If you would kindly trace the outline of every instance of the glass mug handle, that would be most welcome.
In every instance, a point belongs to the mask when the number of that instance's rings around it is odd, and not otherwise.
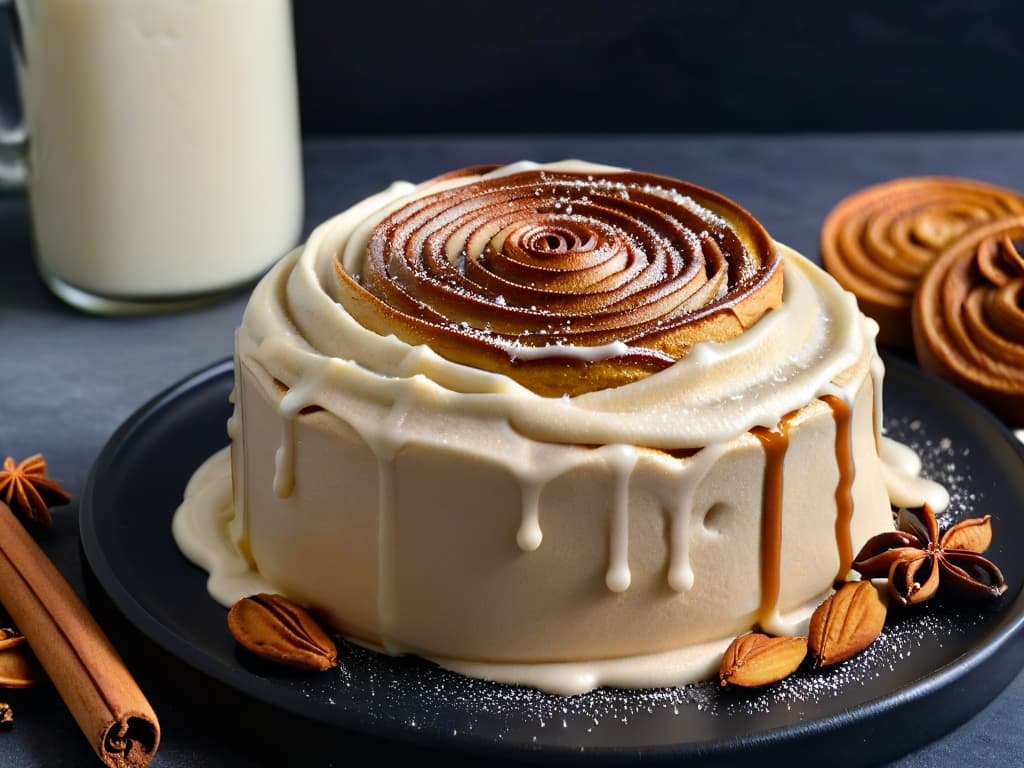
[[[16,111],[3,104],[0,108],[0,189],[20,188],[24,186],[27,174],[26,161],[28,138],[24,122],[12,120],[11,115]],[[17,10],[12,0],[0,0],[0,12],[11,39],[14,55],[23,61],[25,56],[22,41],[20,22]]]

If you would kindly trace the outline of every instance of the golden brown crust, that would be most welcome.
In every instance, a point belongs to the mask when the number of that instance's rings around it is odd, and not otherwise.
[[[915,349],[921,365],[956,384],[988,404],[1013,426],[1024,426],[1024,246],[1024,214],[988,224],[961,237],[944,249],[922,281],[914,303],[913,326]]]
[[[544,396],[573,395],[629,383],[670,366],[698,342],[734,338],[782,301],[782,268],[776,246],[758,222],[738,205],[708,190],[664,177],[628,172],[595,176],[562,171],[536,170],[480,180],[420,197],[385,217],[374,230],[359,274],[351,274],[336,260],[337,298],[361,325],[383,335],[393,334],[410,344],[426,344],[449,360],[506,375]],[[605,347],[619,342],[629,347],[586,356],[542,352],[545,347]]]
[[[883,183],[863,189],[844,199],[829,213],[822,228],[821,245],[823,265],[842,286],[855,294],[863,311],[880,323],[879,343],[893,345],[912,344],[911,309],[914,293],[921,278],[944,247],[960,236],[992,221],[1008,216],[1024,213],[1024,197],[1014,191],[972,180],[944,177],[910,177]]]

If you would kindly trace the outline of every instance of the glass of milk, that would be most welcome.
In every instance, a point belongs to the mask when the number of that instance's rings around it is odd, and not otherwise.
[[[24,175],[32,220],[36,261],[42,278],[57,295],[78,308],[101,313],[150,312],[201,302],[251,282],[298,241],[302,224],[303,190],[291,7],[289,0],[13,0],[12,39],[27,140],[12,176]],[[17,131],[5,130],[0,137],[16,142]]]

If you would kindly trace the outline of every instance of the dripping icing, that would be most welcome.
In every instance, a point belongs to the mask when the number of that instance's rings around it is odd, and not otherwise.
[[[877,452],[881,457],[882,451],[881,441],[883,432],[883,391],[884,363],[879,355],[875,352],[872,356],[869,370],[873,388],[873,418],[874,434]]]
[[[636,449],[630,446],[617,445],[607,447],[605,454],[613,469],[614,486],[610,525],[609,558],[605,581],[608,588],[614,592],[625,592],[631,583],[631,575],[628,558],[629,544],[629,481],[638,458]]]
[[[301,412],[306,408],[317,404],[317,396],[327,384],[332,362],[330,358],[322,358],[317,360],[303,376],[284,393],[278,405],[281,428],[280,442],[275,455],[275,467],[273,481],[273,491],[278,498],[288,498],[294,490],[296,453],[295,422]]]
[[[836,581],[844,581],[853,559],[851,532],[850,528],[853,514],[853,499],[852,490],[855,477],[855,468],[853,460],[852,435],[850,422],[851,416],[850,404],[845,399],[831,395],[825,395],[822,399],[832,410],[835,427],[835,456],[839,475],[835,494],[836,506],[835,536],[839,560],[839,566],[836,576]]]
[[[613,467],[614,483],[611,498],[606,585],[613,592],[626,591],[631,581],[628,558],[629,486],[640,459],[641,452],[630,446],[604,446],[596,451],[586,451],[579,460],[550,463],[539,477],[519,476],[523,503],[520,524],[516,534],[516,545],[524,552],[536,551],[544,540],[540,519],[540,500],[545,486],[557,478],[580,466],[594,454],[599,454]],[[688,542],[696,492],[708,471],[725,451],[726,445],[718,442],[684,459],[662,459],[663,464],[669,464],[670,477],[659,495],[668,512],[669,528],[669,558],[666,583],[676,592],[684,592],[693,586],[694,577],[688,554]]]
[[[404,367],[409,376],[403,385],[391,387],[384,399],[392,402],[380,430],[360,431],[377,458],[379,483],[378,580],[378,614],[382,643],[391,652],[401,651],[386,628],[397,621],[392,569],[395,555],[395,483],[392,461],[403,442],[402,425],[420,388],[430,388],[430,380],[415,372],[421,361],[430,359],[430,349],[420,346],[409,351]],[[754,429],[770,457],[765,466],[766,505],[762,524],[766,533],[762,549],[763,597],[759,615],[763,624],[777,623],[780,570],[781,512],[781,476],[786,446],[778,438],[789,430],[783,418],[775,430]],[[666,506],[669,512],[669,560],[666,577],[670,588],[679,593],[692,588],[694,577],[688,555],[688,533],[695,491],[704,475],[724,449],[724,443],[715,443],[694,455],[700,459],[682,462],[672,496]],[[606,585],[613,593],[628,590],[632,579],[629,563],[629,487],[638,459],[637,449],[623,445],[609,445],[597,450],[611,466],[614,484],[610,513]],[[314,404],[316,394],[327,382],[332,362],[345,367],[348,362],[327,359],[307,372],[280,399],[281,444],[275,454],[274,493],[285,498],[294,488],[295,421],[303,409]],[[582,464],[582,458],[550,466],[541,475],[517,474],[522,494],[522,511],[515,544],[526,553],[537,550],[543,539],[540,517],[540,499],[546,483]],[[849,441],[848,410],[844,417],[836,403],[850,404],[852,396],[847,390],[830,383],[822,387],[823,398],[832,408],[837,427],[836,450],[841,474],[835,497],[848,496],[853,477],[852,461],[841,443]],[[849,513],[837,502],[836,543],[842,569],[850,557]],[[873,384],[882,373],[875,357],[871,369]],[[928,482],[918,478],[914,489],[930,489]],[[767,501],[773,493],[777,501]]]
[[[521,523],[516,536],[517,545],[523,552],[532,552],[539,548],[544,538],[540,524],[539,515],[540,496],[543,487],[543,483],[529,482],[522,486],[522,510]]]
[[[669,506],[670,512],[670,540],[668,578],[669,585],[675,592],[684,592],[692,588],[694,583],[694,575],[689,556],[689,539],[694,503],[698,486],[715,463],[725,451],[725,444],[717,443],[706,447],[688,460],[683,469],[680,485]]]

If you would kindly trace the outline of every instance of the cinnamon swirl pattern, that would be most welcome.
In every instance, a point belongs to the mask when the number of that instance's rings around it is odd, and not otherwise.
[[[1012,426],[1024,427],[1024,215],[997,221],[976,229],[952,243],[943,251],[923,279],[914,304],[913,327],[916,353],[922,366],[948,379],[987,403]]]
[[[730,201],[701,188],[650,174],[618,173],[613,179],[580,173],[531,169],[445,187],[444,181],[461,181],[468,174],[456,171],[432,181],[440,187],[390,212],[374,225],[365,244],[340,254],[334,296],[362,326],[382,334],[394,334],[409,344],[426,344],[449,360],[508,375],[541,395],[574,395],[624,384],[672,365],[699,341],[724,341],[737,336],[782,301],[782,272],[776,248],[757,220]]]
[[[978,227],[1007,216],[1024,213],[1024,198],[1013,191],[971,180],[941,177],[912,177],[879,184],[859,191],[841,201],[827,216],[821,234],[822,263],[841,285],[856,294],[862,311],[879,322],[878,342],[883,344],[908,346],[912,343],[911,314],[914,293],[921,278],[943,248],[957,238]]]

